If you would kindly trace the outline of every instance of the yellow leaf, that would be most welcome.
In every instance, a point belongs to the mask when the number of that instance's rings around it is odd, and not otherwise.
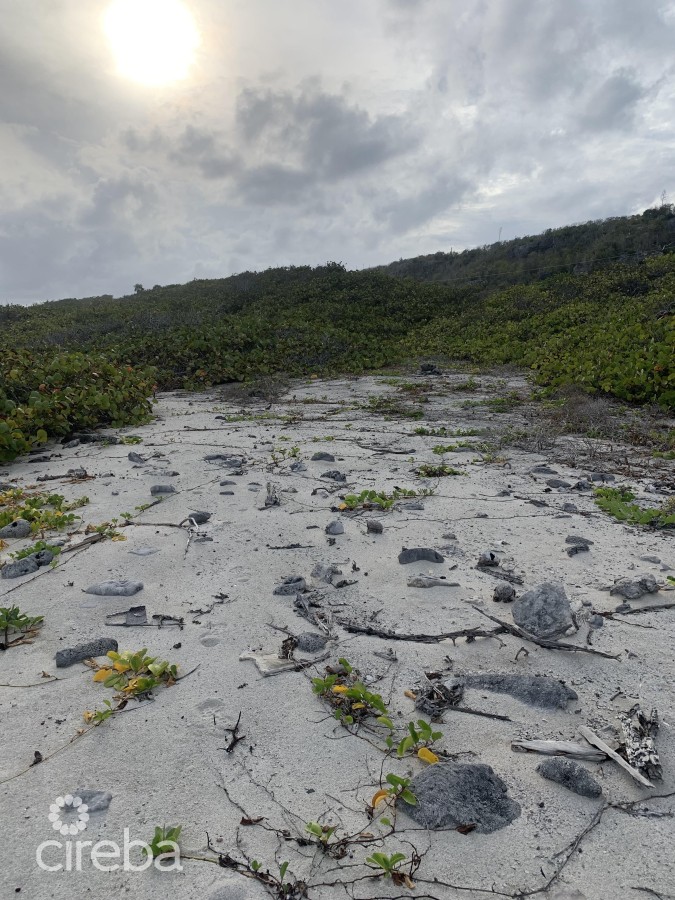
[[[374,795],[371,802],[371,806],[374,808],[380,803],[386,799],[389,795],[387,790],[381,789]]]
[[[114,542],[126,541],[126,539],[127,539],[125,535],[117,534],[110,539]]]
[[[353,704],[352,707],[353,710],[361,709],[365,709],[366,705],[364,703],[360,702],[359,703]]]
[[[347,504],[343,503],[341,503],[340,505],[339,503],[338,509],[342,511],[343,510],[347,509]]]
[[[335,693],[343,693],[347,692],[348,688],[347,686],[343,685],[336,685],[331,689]]]
[[[90,723],[93,719],[94,717],[94,713],[90,711],[85,711],[83,715],[84,720],[86,723]]]
[[[426,747],[422,747],[417,751],[417,755],[420,759],[432,764],[439,762],[439,757],[434,753]]]
[[[118,672],[123,673],[129,670],[131,668],[128,664],[121,662],[114,662],[113,665],[114,670]]]
[[[101,668],[95,673],[94,678],[94,682],[102,682],[106,680],[114,671],[110,668]]]
[[[418,699],[416,695],[413,691],[407,690],[405,692],[404,690],[404,695],[410,699],[414,700]]]

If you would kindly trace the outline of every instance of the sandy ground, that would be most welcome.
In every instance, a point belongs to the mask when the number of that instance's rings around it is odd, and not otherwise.
[[[454,439],[414,435],[415,427],[484,428],[523,427],[520,411],[500,415],[483,406],[464,408],[461,402],[526,388],[522,379],[483,376],[477,393],[450,390],[464,375],[437,377],[423,420],[387,419],[362,408],[374,396],[402,397],[385,378],[296,382],[277,402],[239,406],[218,389],[202,395],[166,394],[159,397],[153,424],[116,433],[140,435],[140,445],[49,446],[49,461],[19,460],[0,474],[23,486],[82,465],[94,479],[74,484],[66,478],[47,482],[70,500],[86,494],[82,530],[151,502],[150,486],[171,483],[177,490],[122,529],[126,541],[106,540],[62,557],[58,566],[21,579],[0,581],[0,604],[45,617],[36,641],[0,653],[0,777],[4,851],[0,895],[30,900],[128,897],[251,900],[270,895],[261,884],[215,864],[182,859],[182,871],[98,872],[85,853],[81,871],[43,871],[35,861],[38,845],[56,837],[46,816],[55,797],[86,788],[112,792],[109,809],[92,814],[82,840],[150,839],[156,825],[182,825],[181,848],[187,855],[206,856],[207,833],[218,852],[258,860],[274,874],[286,859],[290,876],[308,882],[308,898],[436,897],[475,900],[488,894],[595,900],[675,897],[674,821],[663,814],[675,810],[675,609],[607,621],[593,636],[593,647],[620,658],[546,650],[513,637],[427,644],[349,634],[335,623],[329,662],[345,656],[389,703],[397,725],[418,717],[405,691],[417,686],[424,672],[546,674],[565,681],[580,697],[564,710],[537,710],[506,695],[467,689],[464,705],[509,717],[510,722],[447,711],[439,745],[458,761],[488,763],[505,782],[523,812],[510,826],[490,834],[423,831],[402,813],[382,850],[423,854],[414,891],[382,880],[364,879],[344,888],[320,884],[362,877],[368,850],[356,844],[340,863],[294,841],[311,819],[340,826],[339,835],[372,829],[365,811],[384,773],[417,774],[426,764],[414,758],[387,760],[375,746],[338,726],[308,680],[327,664],[266,678],[239,654],[250,648],[278,652],[284,635],[269,628],[270,622],[298,633],[314,629],[294,612],[292,598],[272,594],[284,577],[297,574],[321,590],[333,616],[398,631],[432,633],[491,625],[471,604],[511,622],[511,607],[491,602],[496,580],[475,567],[480,552],[493,549],[524,582],[518,593],[545,581],[561,581],[576,610],[612,611],[621,600],[600,589],[620,577],[652,572],[665,586],[665,565],[675,566],[672,534],[625,527],[598,510],[589,494],[549,489],[532,467],[547,463],[572,484],[588,470],[558,464],[552,453],[503,452],[507,460],[484,464],[471,449],[444,457],[466,474],[422,481],[414,473],[420,463],[440,463],[430,448]],[[513,738],[577,739],[584,723],[610,743],[617,735],[617,715],[639,701],[646,711],[656,706],[663,721],[657,741],[665,778],[651,789],[641,787],[614,763],[583,763],[604,788],[602,800],[585,799],[535,772],[543,757],[511,751]],[[146,648],[192,675],[69,742],[84,726],[83,715],[113,696],[83,664],[55,669],[57,650],[113,635],[123,649]],[[342,493],[434,487],[419,511],[399,503],[387,512],[330,512]],[[143,603],[149,613],[184,617],[184,627],[138,628],[106,627],[106,615]],[[82,591],[96,581],[136,578],[145,586],[135,597],[98,597]],[[402,546],[440,549],[445,563],[398,565]],[[340,589],[313,581],[309,574],[318,562],[336,564],[350,583]],[[443,574],[460,587],[407,588],[409,575]],[[195,509],[213,513],[187,546],[188,529],[174,527]],[[207,454],[230,453],[245,457],[242,475],[203,459]],[[571,854],[568,850],[608,802],[646,801],[623,811],[611,805]],[[593,539],[591,552],[569,557],[565,551],[568,534]],[[228,755],[229,731],[241,712],[242,741]],[[675,600],[665,589],[632,604],[638,607]],[[266,482],[275,484],[281,503],[265,509]],[[329,543],[324,526],[339,518],[345,532]],[[346,473],[346,486],[320,478],[330,468]],[[64,851],[52,847],[43,857],[51,865],[65,863]],[[136,468],[127,458],[130,451],[158,457]],[[244,811],[268,827],[238,827]],[[584,622],[569,640],[584,647],[588,628]],[[310,461],[316,450],[335,454],[335,463]],[[383,534],[366,533],[368,517],[383,523]],[[153,546],[158,552],[142,558],[129,551]],[[46,761],[26,770],[38,749]],[[561,511],[567,501],[578,505],[576,515]],[[375,655],[391,647],[395,663]],[[44,671],[59,679],[39,684]],[[290,471],[299,458],[307,470]],[[219,593],[228,597],[208,611]]]

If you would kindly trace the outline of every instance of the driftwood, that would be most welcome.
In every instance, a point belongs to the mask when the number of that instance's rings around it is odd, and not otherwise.
[[[637,781],[641,784],[647,787],[653,787],[652,783],[628,763],[591,730],[585,726],[580,726],[579,731],[588,742],[599,749],[616,762]]]
[[[515,575],[498,567],[495,567],[476,565],[476,570],[492,576],[493,577],[508,582],[512,584],[523,585],[524,580],[521,576]]]
[[[522,741],[513,741],[510,748],[516,752],[529,752],[555,756],[562,756],[573,759],[580,759],[599,762],[607,759],[607,755],[603,752],[578,743],[567,741],[543,740],[526,740]]]
[[[628,763],[648,777],[658,780],[662,780],[662,769],[655,745],[655,739],[659,725],[658,713],[656,709],[652,709],[648,717],[643,713],[639,705],[635,705],[628,713],[620,717],[624,736],[624,744],[623,749]]]

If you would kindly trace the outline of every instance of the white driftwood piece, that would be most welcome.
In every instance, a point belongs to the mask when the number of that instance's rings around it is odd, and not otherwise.
[[[583,737],[592,745],[603,751],[637,781],[647,787],[653,787],[652,783],[639,772],[630,765],[617,753],[613,750],[593,732],[585,726],[580,726],[579,730]]]
[[[600,762],[607,759],[607,755],[601,750],[593,749],[581,744],[569,741],[539,740],[526,740],[522,741],[513,741],[510,748],[517,752],[530,752],[554,756],[562,756],[573,759],[580,759]]]

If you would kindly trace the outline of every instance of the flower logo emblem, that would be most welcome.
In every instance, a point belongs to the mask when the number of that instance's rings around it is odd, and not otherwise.
[[[68,794],[63,797],[57,797],[50,807],[48,818],[51,823],[54,830],[59,831],[61,835],[65,836],[70,835],[77,835],[86,829],[89,819],[88,806],[84,803],[80,797]],[[62,816],[69,811],[73,811],[77,813],[77,821],[70,824],[64,823]]]

